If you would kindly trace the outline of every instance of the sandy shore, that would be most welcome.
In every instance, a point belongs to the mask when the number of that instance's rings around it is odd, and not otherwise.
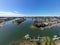
[[[56,45],[60,45],[60,40],[58,40],[56,41],[55,42]]]

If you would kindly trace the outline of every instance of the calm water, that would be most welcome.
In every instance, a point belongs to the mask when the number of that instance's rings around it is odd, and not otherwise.
[[[5,23],[1,29],[0,27],[0,45],[7,45],[11,42],[22,39],[24,36],[25,35],[28,33],[29,34],[31,35],[29,36],[35,37],[39,36],[37,35],[44,36],[48,36],[53,37],[53,35],[57,35],[60,36],[60,25],[55,26],[49,29],[50,28],[43,29],[45,30],[33,29],[29,27],[31,26],[33,22],[31,18],[27,18],[26,21],[25,21],[22,23],[18,25],[13,24],[11,19],[11,21],[9,21],[5,22]]]

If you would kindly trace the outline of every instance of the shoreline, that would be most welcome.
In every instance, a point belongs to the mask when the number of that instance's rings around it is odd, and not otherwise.
[[[49,28],[59,25],[60,23],[56,24],[52,24],[51,26],[44,27],[46,28]]]
[[[60,23],[56,23],[58,24],[53,24],[49,26],[37,28],[38,27],[35,27],[32,23],[31,28],[34,29],[39,29],[44,30],[46,28],[50,28],[56,26],[58,26]]]

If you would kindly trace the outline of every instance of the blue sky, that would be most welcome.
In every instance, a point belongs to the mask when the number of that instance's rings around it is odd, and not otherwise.
[[[28,15],[26,16],[31,15],[44,15],[42,16],[47,15],[60,15],[60,0],[0,0],[0,13],[2,16],[1,12],[5,13],[6,12],[6,13],[11,12],[12,13],[19,14]],[[5,15],[6,15],[7,14],[5,14]]]

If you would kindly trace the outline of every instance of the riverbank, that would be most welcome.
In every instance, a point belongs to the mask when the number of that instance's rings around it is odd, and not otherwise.
[[[32,24],[30,28],[34,29],[38,29],[43,30],[46,28],[52,28],[52,27],[60,25],[60,23],[56,24],[49,25],[45,27],[41,27],[39,28],[35,26]]]
[[[23,40],[17,41],[14,43],[9,44],[12,45],[55,45],[54,41],[49,37],[47,36],[45,37],[38,40],[40,41],[34,41],[34,40],[32,41],[28,40]]]
[[[21,19],[15,20],[11,23],[15,24],[19,24],[25,21],[27,19],[23,18],[19,18]]]

